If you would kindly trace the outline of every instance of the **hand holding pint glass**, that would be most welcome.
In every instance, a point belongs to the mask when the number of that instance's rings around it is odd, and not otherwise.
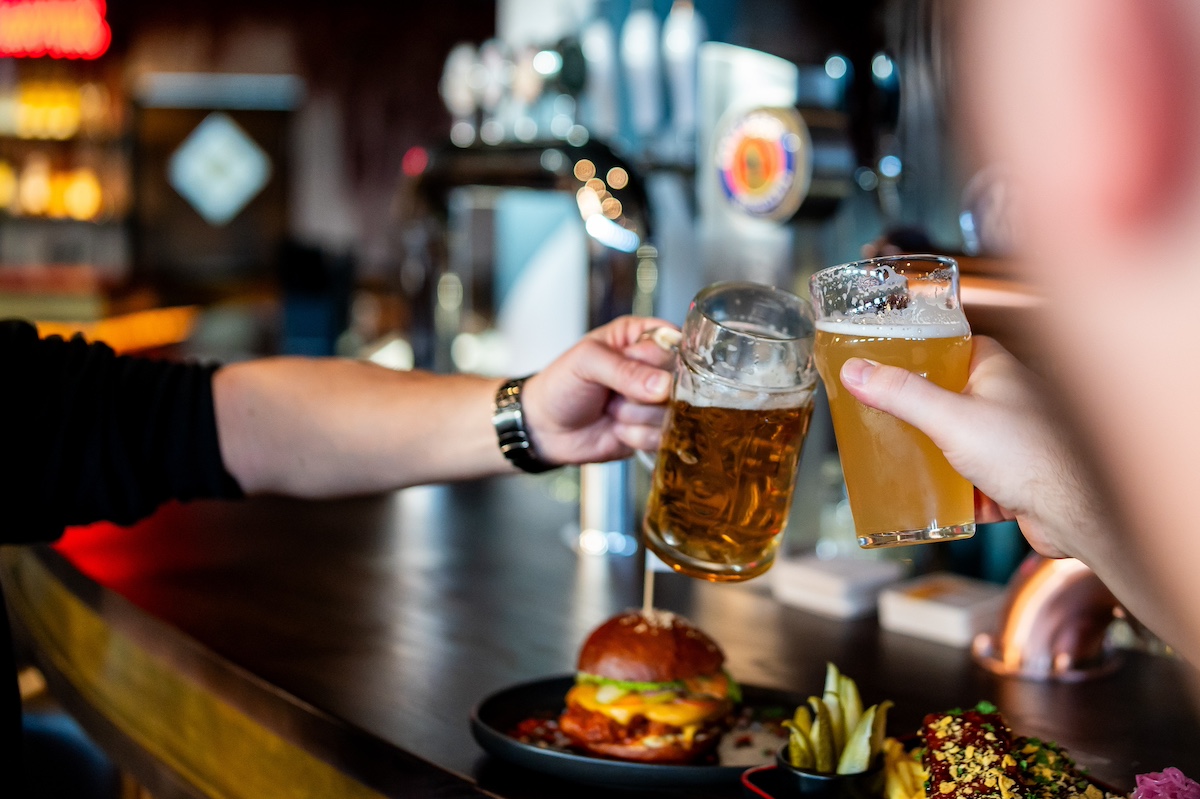
[[[931,440],[908,424],[859,402],[846,391],[839,378],[843,364],[854,356],[907,369],[946,389],[960,393],[966,385],[972,350],[970,330],[959,301],[958,268],[953,259],[924,255],[882,257],[833,267],[817,272],[810,280],[811,296],[817,312],[815,358],[827,391],[859,546],[869,548],[968,538],[975,532],[973,485],[958,474]]]
[[[671,397],[644,522],[646,546],[678,572],[713,581],[742,581],[764,573],[772,565],[791,504],[797,465],[811,415],[816,378],[812,363],[813,325],[811,308],[795,295],[767,286],[732,281],[703,289],[693,301],[683,327]]]

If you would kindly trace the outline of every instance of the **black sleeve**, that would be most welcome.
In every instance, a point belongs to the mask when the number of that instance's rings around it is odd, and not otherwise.
[[[212,377],[217,367],[118,356],[104,344],[89,344],[81,339],[39,338],[34,327],[24,322],[0,321],[0,543],[29,543],[57,539],[64,526],[106,520],[127,525],[147,515],[166,500],[241,496],[241,490],[221,460],[212,395]]]

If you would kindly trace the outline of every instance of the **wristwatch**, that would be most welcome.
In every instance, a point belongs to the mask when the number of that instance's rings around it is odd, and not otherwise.
[[[524,383],[531,375],[510,380],[501,386],[496,395],[492,420],[498,437],[499,447],[506,458],[522,470],[529,473],[542,473],[556,468],[560,465],[546,462],[539,457],[528,434],[525,424],[521,399]]]

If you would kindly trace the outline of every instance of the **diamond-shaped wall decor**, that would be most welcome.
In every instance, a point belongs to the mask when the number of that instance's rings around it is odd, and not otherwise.
[[[168,181],[210,225],[219,226],[229,223],[264,188],[271,176],[271,161],[260,146],[225,113],[215,112],[205,118],[187,137],[172,155],[168,164]]]

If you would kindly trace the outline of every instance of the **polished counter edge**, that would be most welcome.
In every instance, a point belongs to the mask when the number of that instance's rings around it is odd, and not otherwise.
[[[25,631],[34,638],[44,663],[69,682],[79,695],[120,731],[204,796],[216,799],[264,799],[285,796],[300,799],[336,796],[348,799],[367,799],[383,796],[269,730],[201,686],[189,680],[111,626],[63,585],[33,552],[9,548],[0,558],[7,599]]]

